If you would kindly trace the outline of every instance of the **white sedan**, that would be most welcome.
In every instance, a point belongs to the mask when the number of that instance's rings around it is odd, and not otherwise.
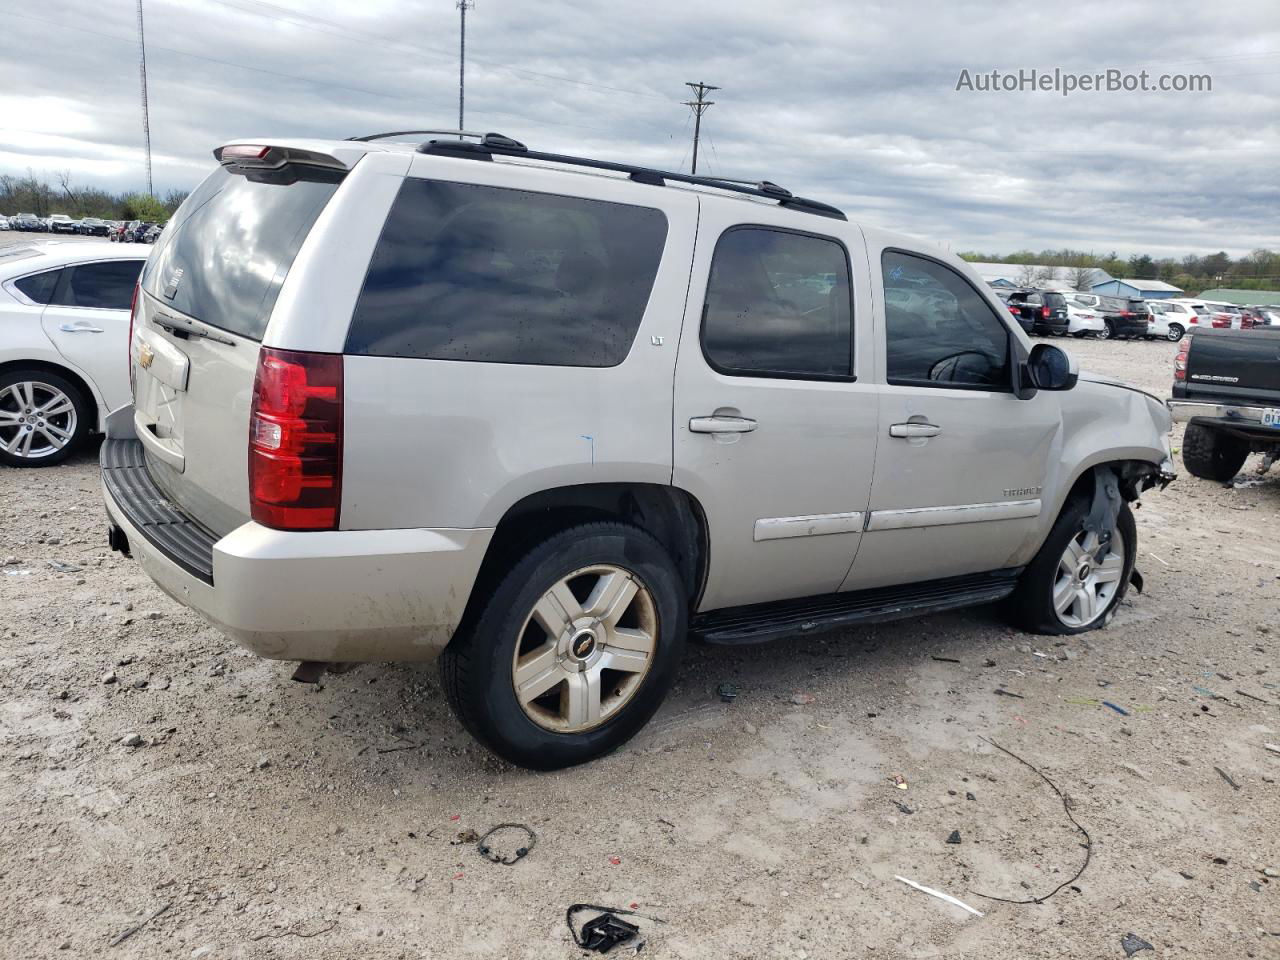
[[[108,412],[130,401],[127,354],[131,299],[146,255],[139,249],[102,242],[56,242],[0,249],[0,465],[36,467],[54,464],[68,458],[89,434],[100,430]]]
[[[1105,322],[1102,316],[1095,307],[1086,305],[1069,294],[1066,298],[1069,324],[1068,329],[1069,334],[1078,338],[1100,335],[1105,329]]]

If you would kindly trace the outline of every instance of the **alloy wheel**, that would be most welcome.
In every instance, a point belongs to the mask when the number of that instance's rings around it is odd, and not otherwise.
[[[1098,534],[1093,531],[1082,531],[1070,540],[1060,559],[1053,589],[1053,606],[1063,624],[1073,628],[1088,626],[1100,618],[1108,608],[1121,584],[1125,560],[1123,540],[1118,530],[1113,530],[1108,544],[1104,547]]]
[[[19,459],[35,460],[54,455],[65,448],[76,436],[77,416],[74,402],[64,391],[49,384],[37,381],[19,381],[0,389],[0,450]]]
[[[630,701],[639,690],[653,663],[659,629],[657,610],[653,596],[636,574],[611,564],[597,564],[577,570],[562,578],[542,595],[525,621],[513,656],[512,681],[518,703],[526,716],[538,726],[559,733],[580,733],[604,724]]]

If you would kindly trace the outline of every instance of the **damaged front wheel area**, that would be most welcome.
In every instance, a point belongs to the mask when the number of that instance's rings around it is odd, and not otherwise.
[[[1028,631],[1053,635],[1077,634],[1105,625],[1126,591],[1132,577],[1137,548],[1136,526],[1129,505],[1121,503],[1114,514],[1114,523],[1104,525],[1101,531],[1091,514],[1091,500],[1081,497],[1068,502],[1034,560],[1028,565],[1011,600],[1015,620]]]

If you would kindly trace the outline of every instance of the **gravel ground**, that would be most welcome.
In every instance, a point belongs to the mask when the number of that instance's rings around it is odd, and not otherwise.
[[[1280,758],[1263,747],[1279,741],[1280,470],[1227,487],[1184,476],[1163,493],[1149,493],[1137,515],[1146,593],[1131,594],[1108,629],[1064,642],[1017,633],[987,608],[746,649],[691,648],[681,683],[652,724],[622,751],[582,768],[540,775],[508,767],[474,746],[445,708],[431,665],[368,665],[314,687],[289,682],[289,666],[250,657],[155,589],[135,564],[107,551],[93,453],[57,469],[0,472],[0,956],[11,957],[579,957],[564,923],[565,907],[578,901],[629,907],[666,922],[640,919],[652,957],[1123,958],[1122,937],[1135,933],[1161,957],[1280,957],[1280,882],[1263,872],[1280,866]],[[1174,345],[1164,343],[1070,342],[1087,366],[1166,395]],[[486,863],[458,834],[513,820],[539,834],[528,858],[511,867]],[[1053,789],[985,737],[1037,765],[1062,790],[1093,843],[1088,868],[1072,882],[1087,853]],[[951,894],[985,912],[980,918],[906,887],[897,874]],[[1039,897],[1072,881],[1045,904],[1014,905],[986,899]],[[732,704],[714,695],[721,681],[739,688]]]

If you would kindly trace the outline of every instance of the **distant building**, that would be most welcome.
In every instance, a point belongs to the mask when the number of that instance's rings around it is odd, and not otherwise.
[[[1216,288],[1200,293],[1199,298],[1204,300],[1226,302],[1244,306],[1265,305],[1275,305],[1280,304],[1280,291],[1256,290],[1246,290],[1226,288]]]
[[[1044,289],[1066,292],[1077,290],[1071,283],[1077,268],[999,263],[970,262],[970,266],[976,270],[980,277],[992,287],[1000,289],[1034,286]],[[1111,280],[1110,274],[1099,268],[1089,268],[1083,290],[1090,290],[1092,285]],[[1036,278],[1028,283],[1030,277]]]
[[[1167,299],[1182,296],[1184,291],[1170,284],[1158,280],[1136,279],[1112,279],[1092,285],[1091,292],[1095,294],[1146,299]]]

